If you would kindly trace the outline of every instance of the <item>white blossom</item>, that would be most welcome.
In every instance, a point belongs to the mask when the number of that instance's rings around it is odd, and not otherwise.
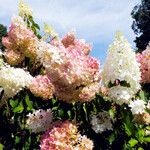
[[[24,3],[24,1],[22,0],[20,0],[19,5],[19,14],[21,17],[28,16],[26,17],[32,16],[33,13],[31,8],[30,8],[28,4]]]
[[[103,111],[105,112],[100,112],[100,113],[96,115],[92,115],[91,120],[92,129],[97,133],[101,133],[107,130],[113,130],[110,116],[108,113],[108,112]]]
[[[12,97],[16,95],[19,91],[28,86],[31,82],[33,78],[30,74],[22,69],[18,68],[11,67],[7,65],[5,65],[0,68],[0,85],[4,90],[4,95],[7,97]]]
[[[32,132],[39,133],[37,132],[41,132],[47,130],[50,126],[52,122],[52,118],[53,118],[51,110],[49,109],[45,111],[45,110],[40,109],[35,111],[33,113],[29,113],[27,116],[28,116],[27,122],[26,123],[28,128],[32,130]]]
[[[130,109],[131,107],[132,114],[141,114],[145,112],[146,104],[145,106],[146,102],[145,101],[137,99],[138,100],[131,101],[129,105]]]

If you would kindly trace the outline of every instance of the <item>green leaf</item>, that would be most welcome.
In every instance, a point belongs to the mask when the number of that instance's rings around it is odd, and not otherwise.
[[[150,142],[150,137],[144,137],[143,141],[144,140],[146,142]]]
[[[137,133],[136,131],[136,136],[139,141],[142,142],[143,142],[144,134],[145,136],[145,131],[142,129],[138,129]]]
[[[3,150],[4,147],[3,144],[0,143],[0,150]]]
[[[51,100],[53,105],[57,102],[55,101],[57,100],[53,99]]]
[[[124,117],[125,121],[124,126],[125,127],[125,131],[128,136],[132,136],[130,135],[134,134],[135,130],[134,127],[134,123],[132,121],[131,114],[129,113],[128,113],[124,114],[125,119]]]
[[[16,113],[22,113],[24,109],[24,107],[22,101],[21,101],[18,106],[13,109],[13,112]]]
[[[36,23],[32,24],[34,25],[34,27],[38,29],[39,30],[40,30],[40,26]]]
[[[29,96],[27,95],[26,94],[25,101],[28,107],[27,106],[27,110],[32,110],[33,108],[33,102],[31,101],[30,100]]]
[[[146,129],[149,130],[150,130],[150,126],[146,126]]]
[[[138,141],[135,139],[130,139],[128,143],[129,143],[131,147],[134,147],[137,143],[138,145]]]
[[[69,118],[71,118],[71,111],[69,109],[67,112]]]
[[[56,106],[52,108],[52,111],[54,111],[58,110],[58,106]]]
[[[113,133],[109,136],[108,140],[109,139],[110,146],[115,140],[115,133]]]
[[[59,109],[58,112],[59,117],[61,117],[61,119],[64,115],[64,113],[62,109]]]
[[[131,136],[132,134],[131,129],[127,126],[128,125],[124,123],[125,131],[128,136]]]
[[[88,120],[87,111],[85,102],[83,105],[83,109],[85,114],[86,120]]]
[[[20,141],[20,137],[16,136],[15,139],[15,144],[18,144]]]
[[[14,108],[18,105],[18,99],[16,100],[11,99],[10,102],[11,107]]]
[[[139,147],[138,150],[145,150],[141,147]]]
[[[140,94],[139,92],[140,99],[145,100],[145,95],[144,91],[140,91]]]

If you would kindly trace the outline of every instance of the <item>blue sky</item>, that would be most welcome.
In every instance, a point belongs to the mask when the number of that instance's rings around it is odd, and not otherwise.
[[[131,28],[132,22],[133,21],[130,14],[133,8],[136,4],[140,3],[140,0],[25,0],[32,8],[36,19],[42,26],[44,21],[45,22],[52,25],[56,30],[61,37],[65,33],[73,29],[76,29],[77,35],[80,38],[82,38],[93,45],[93,51],[90,53],[97,58],[102,62],[104,61],[108,47],[111,43],[114,37],[116,31],[122,31],[131,44],[134,49],[136,44],[133,43],[135,36]],[[18,11],[17,4],[18,6],[18,0],[0,0],[0,22],[8,26],[9,26],[11,17],[13,14],[16,15]]]

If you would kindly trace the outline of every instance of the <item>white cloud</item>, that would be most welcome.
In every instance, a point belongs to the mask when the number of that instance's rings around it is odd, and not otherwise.
[[[25,0],[25,2],[28,2],[33,9],[35,17],[41,22],[39,23],[46,22],[53,25],[60,34],[64,33],[68,31],[73,28],[76,28],[77,32],[80,37],[84,38],[90,42],[103,44],[111,42],[113,38],[115,31],[119,30],[123,31],[126,36],[132,44],[135,37],[131,28],[132,20],[130,13],[135,5],[141,1],[139,0],[41,0]],[[18,1],[10,0],[0,0],[0,20],[2,20],[2,23],[8,23],[12,14],[17,13],[17,5]]]

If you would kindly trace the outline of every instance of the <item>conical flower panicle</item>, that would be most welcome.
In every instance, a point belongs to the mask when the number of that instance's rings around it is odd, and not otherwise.
[[[129,101],[140,88],[140,86],[139,82],[141,78],[141,72],[140,74],[139,64],[136,60],[136,56],[129,43],[124,37],[122,33],[118,32],[116,35],[114,42],[110,45],[107,56],[106,61],[103,68],[102,75],[102,81],[105,87],[108,88],[108,96],[112,99],[117,103],[119,104],[128,103]],[[125,95],[127,96],[122,96]]]

